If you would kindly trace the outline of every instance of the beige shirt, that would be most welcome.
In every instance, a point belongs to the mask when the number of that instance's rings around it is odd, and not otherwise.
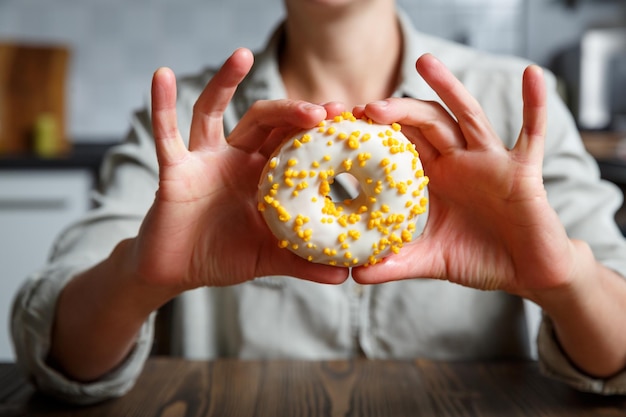
[[[441,281],[418,279],[362,287],[349,280],[338,286],[317,284],[288,277],[263,277],[244,284],[225,288],[203,288],[183,294],[175,301],[173,350],[188,358],[238,357],[243,358],[265,358],[282,357],[316,359],[344,358],[362,355],[371,358],[404,358],[423,357],[439,359],[518,358],[538,357],[546,375],[558,378],[580,389],[606,393],[626,392],[626,373],[607,380],[595,380],[578,372],[560,352],[547,317],[542,323],[538,343],[534,342],[541,319],[531,304],[506,293],[478,291]],[[132,386],[151,348],[154,314],[143,328],[134,351],[117,370],[96,383],[81,384],[68,380],[45,364],[54,308],[58,294],[71,276],[106,257],[118,240],[135,235],[157,189],[158,169],[150,129],[148,112],[136,113],[128,139],[110,152],[103,167],[101,192],[94,196],[95,209],[66,230],[55,245],[49,265],[26,281],[14,304],[12,328],[18,361],[43,390],[68,400],[83,403],[123,394]],[[626,275],[626,244],[613,220],[614,213],[621,203],[621,193],[613,185],[600,180],[596,163],[584,150],[572,118],[553,90],[549,98],[549,117],[544,174],[548,196],[571,237],[588,241],[599,261]],[[435,93],[415,74],[414,59],[428,51],[446,63],[482,105],[494,127],[507,146],[513,145],[522,123],[521,76],[527,62],[511,57],[497,57],[416,32],[401,14],[405,44],[401,80],[395,95],[437,100]],[[276,62],[278,30],[262,53],[257,55],[254,69],[237,92],[224,120],[229,132],[249,106],[258,99],[274,99],[286,97]],[[193,103],[214,71],[210,70],[179,81],[179,117],[183,136],[187,138]],[[549,86],[554,90],[556,80],[548,73]]]

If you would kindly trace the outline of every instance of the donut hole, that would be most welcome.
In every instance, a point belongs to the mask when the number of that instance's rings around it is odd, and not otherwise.
[[[332,183],[330,185],[330,193],[329,195],[332,201],[337,202],[350,202],[358,198],[363,192],[359,181],[355,176],[347,172],[343,172],[335,176]]]

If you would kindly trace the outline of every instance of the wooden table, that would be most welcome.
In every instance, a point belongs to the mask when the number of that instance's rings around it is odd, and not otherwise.
[[[14,365],[0,363],[0,417],[27,416],[157,416],[162,417],[193,416],[379,416],[390,417],[413,416],[494,416],[503,417],[526,416],[594,416],[626,416],[626,396],[602,396],[578,392],[560,383],[541,377],[536,363],[521,361],[483,362],[441,362],[422,360],[408,361],[385,361],[363,360],[314,362],[300,361],[251,361],[221,360],[209,362],[154,357],[149,360],[135,388],[124,397],[88,407],[74,407],[55,402],[39,394],[18,374]]]

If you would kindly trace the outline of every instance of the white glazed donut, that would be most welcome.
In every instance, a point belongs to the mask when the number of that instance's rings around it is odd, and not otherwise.
[[[398,253],[404,244],[412,240],[416,227],[417,217],[427,210],[426,186],[428,182],[415,147],[401,132],[398,124],[380,125],[368,120],[356,119],[349,111],[331,120],[324,121],[316,128],[303,132],[287,140],[270,158],[259,181],[258,207],[270,229],[279,241],[279,245],[312,262],[348,267],[375,264],[390,253]],[[354,188],[354,194],[345,198],[337,198],[336,183],[341,183],[345,189]]]

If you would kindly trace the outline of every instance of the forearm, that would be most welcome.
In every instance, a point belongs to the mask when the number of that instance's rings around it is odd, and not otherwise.
[[[577,367],[587,374],[597,377],[608,377],[626,368],[626,281],[616,273],[596,262],[588,246],[578,241],[575,245],[579,262],[574,272],[575,277],[569,287],[545,291],[534,299],[540,305],[553,321],[557,339],[567,355]]]
[[[133,348],[139,330],[151,312],[176,295],[171,289],[157,288],[141,282],[134,277],[130,260],[131,241],[124,241],[118,245],[107,259],[72,279],[64,289],[58,300],[53,328],[49,360],[63,372],[74,379],[81,381],[95,380],[118,366]]]

